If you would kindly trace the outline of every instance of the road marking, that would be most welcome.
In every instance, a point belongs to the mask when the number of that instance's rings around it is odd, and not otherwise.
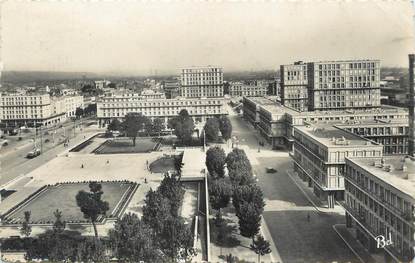
[[[365,263],[365,262],[360,256],[351,246],[343,237],[336,228],[337,225],[342,225],[340,224],[336,224],[331,227],[334,229],[334,230],[344,242],[355,255],[361,262],[361,263]]]

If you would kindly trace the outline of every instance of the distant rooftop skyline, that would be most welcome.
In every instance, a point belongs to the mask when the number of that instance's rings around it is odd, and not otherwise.
[[[414,11],[410,1],[287,1],[265,2],[139,2],[18,2],[8,1],[1,4],[1,58],[4,70],[50,71],[137,74],[178,74],[182,68],[213,65],[220,67],[225,71],[277,70],[281,64],[290,64],[296,61],[319,61],[365,59],[381,59],[381,66],[407,67],[407,54],[415,52],[413,19]]]

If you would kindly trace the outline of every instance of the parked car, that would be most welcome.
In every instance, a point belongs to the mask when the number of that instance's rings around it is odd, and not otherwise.
[[[271,167],[266,167],[266,172],[269,173],[277,173],[277,170]]]
[[[8,140],[1,140],[0,143],[1,146],[7,146],[9,144]]]
[[[34,158],[40,155],[41,153],[40,149],[36,148],[31,151],[27,153],[26,157],[30,159],[33,158]]]

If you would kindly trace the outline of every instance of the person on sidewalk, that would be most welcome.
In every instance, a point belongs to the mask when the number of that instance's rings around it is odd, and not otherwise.
[[[307,216],[307,221],[310,222],[310,215],[308,211]]]

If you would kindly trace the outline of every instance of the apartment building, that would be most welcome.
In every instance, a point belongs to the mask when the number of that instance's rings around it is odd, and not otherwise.
[[[362,136],[384,144],[387,154],[398,154],[406,152],[405,145],[408,135],[407,135],[408,109],[383,105],[377,109],[355,110],[323,111],[303,112],[299,112],[285,106],[267,97],[243,97],[243,117],[258,129],[268,142],[272,143],[273,147],[285,147],[291,150],[293,141],[293,127],[302,125],[324,123],[338,126],[340,128],[345,129]],[[380,134],[382,126],[385,134]],[[371,122],[377,123],[372,125]],[[360,125],[368,125],[362,127]],[[355,128],[359,128],[356,132]],[[284,134],[284,136],[276,136]],[[401,133],[403,127],[403,134]]]
[[[375,142],[383,145],[384,149],[383,151],[384,155],[397,155],[408,154],[408,141],[409,127],[407,117],[402,119],[392,119],[386,120],[378,119],[359,121],[348,121],[338,124],[334,125],[339,128],[344,129],[355,134],[362,136]]]
[[[229,86],[229,95],[233,97],[255,96],[263,96],[267,95],[268,83],[264,81],[252,81],[247,83],[243,82],[231,82]]]
[[[354,229],[355,236],[370,252],[375,253],[384,252],[387,262],[413,262],[414,258],[415,240],[414,230],[415,220],[415,163],[412,157],[393,156],[395,157],[377,157],[367,158],[347,157],[345,168],[345,199],[342,204],[346,211],[346,223],[347,227]],[[381,236],[392,242],[383,248],[378,248],[376,239]]]
[[[225,115],[227,114],[224,104],[224,100],[219,98],[211,98],[193,99],[189,98],[167,99],[157,99],[145,100],[136,94],[124,94],[122,95],[115,95],[103,97],[97,102],[97,115],[100,126],[104,126],[110,123],[111,120],[115,118],[122,119],[129,112],[140,113],[152,119],[155,118],[163,118],[167,129],[168,120],[178,115],[182,109],[186,109],[193,118],[196,124],[205,122],[208,118]]]
[[[409,107],[409,146],[408,144],[409,150],[409,155],[414,156],[415,152],[415,86],[414,82],[415,74],[415,54],[409,54],[409,89],[410,97],[409,102],[410,100]]]
[[[343,200],[344,196],[344,174],[345,158],[358,156],[367,157],[378,157],[382,156],[383,146],[349,132],[329,125],[308,125],[306,126],[298,126],[294,127],[294,136],[293,152],[290,154],[294,162],[294,172],[305,181],[307,181],[309,186],[313,188],[314,194],[322,200],[320,201],[327,202],[328,208],[333,208],[335,204],[335,200]]]
[[[61,97],[52,97],[48,94],[6,94],[1,96],[0,97],[0,116],[1,122],[7,126],[14,127],[27,126],[32,127],[42,125],[46,126],[51,125],[65,121],[67,117],[74,117],[76,108],[79,107],[83,107],[83,96]]]
[[[161,87],[164,92],[167,99],[173,99],[179,96],[180,96],[180,85],[179,81],[164,81]]]
[[[297,62],[292,65],[281,65],[281,100],[284,105],[300,111],[361,109],[376,108],[380,106],[380,60],[351,60],[349,61],[333,61],[313,62],[305,63],[301,61]]]
[[[297,61],[292,65],[280,65],[281,83],[281,101],[284,106],[292,108],[299,111],[308,111],[308,77],[307,64],[301,61]]]
[[[205,97],[209,98],[214,97],[224,97],[223,88],[223,72],[222,68],[209,66],[207,67],[198,67],[182,69],[181,74],[181,81],[180,86],[181,96],[187,98],[198,98]]]

